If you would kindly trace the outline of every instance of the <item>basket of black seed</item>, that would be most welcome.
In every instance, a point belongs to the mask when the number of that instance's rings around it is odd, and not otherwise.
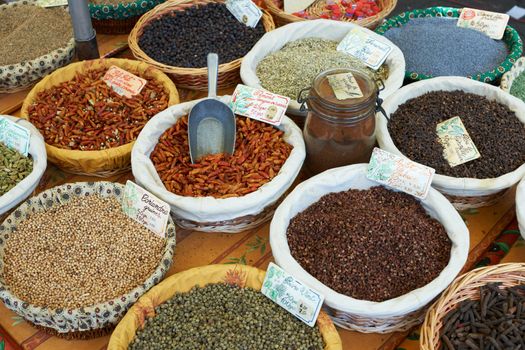
[[[380,88],[380,97],[384,99],[402,86],[405,72],[405,62],[401,50],[387,39],[353,23],[321,19],[294,23],[285,26],[266,34],[262,38],[244,58],[241,67],[241,77],[244,84],[258,88],[263,88],[274,93],[289,97],[291,100],[287,112],[296,115],[304,114],[300,109],[300,104],[297,100],[300,91],[311,86],[312,82],[321,72],[334,68],[352,68],[364,71],[375,81],[382,81]],[[378,69],[373,69],[367,66],[359,59],[347,53],[336,50],[338,45],[351,30],[356,30],[393,48],[383,64]]]
[[[29,141],[29,145],[22,145],[22,142],[19,143],[22,148],[27,149],[27,157],[24,150],[18,149],[11,144],[8,140],[0,141],[0,214],[4,214],[29,196],[35,190],[47,167],[47,159],[44,140],[42,136],[36,128],[26,120],[6,115],[0,115],[0,128],[4,131],[13,127],[13,123],[23,128],[21,132],[26,132]]]
[[[183,271],[171,276],[143,296],[128,312],[116,328],[109,341],[108,350],[186,349],[249,349],[253,350],[282,349],[313,350],[342,350],[341,340],[333,324],[327,315],[321,311],[315,325],[311,328],[276,304],[260,292],[265,276],[265,271],[253,267],[241,265],[210,265]]]
[[[522,179],[518,185],[517,187],[516,194],[516,213],[517,219],[519,226],[520,232],[523,238],[525,239],[525,180]]]
[[[68,339],[87,339],[108,334],[138,298],[161,280],[171,266],[175,247],[175,226],[170,217],[163,234],[155,233],[123,212],[123,203],[128,197],[124,197],[125,185],[108,182],[78,182],[55,187],[27,200],[10,214],[0,226],[0,300],[10,309],[35,326],[53,335]]]
[[[422,350],[490,349],[498,350],[509,349],[522,349],[525,344],[523,339],[525,320],[525,263],[507,263],[492,266],[479,268],[465,274],[455,280],[451,285],[429,309],[421,329],[420,346]]]
[[[67,11],[60,7],[48,8],[40,7],[37,1],[29,0],[23,0],[0,5],[0,47],[2,47],[2,54],[0,58],[0,93],[10,93],[28,88],[37,81],[58,68],[70,63],[73,58],[75,45],[70,17]]]
[[[481,207],[494,204],[504,195],[506,190],[518,183],[525,174],[525,106],[524,102],[494,86],[463,77],[439,77],[413,83],[402,88],[388,98],[383,104],[387,118],[381,113],[376,114],[376,135],[379,146],[389,152],[404,156],[414,161],[436,169],[436,173],[431,185],[447,196],[458,210]]]
[[[253,28],[237,20],[226,6],[223,0],[169,0],[143,15],[132,30],[128,39],[129,47],[136,58],[158,68],[162,71],[169,74],[178,86],[184,88],[206,91],[208,87],[206,56],[210,52],[215,52],[219,55],[218,87],[222,88],[237,84],[239,80],[239,71],[242,59],[245,55],[266,32],[273,30],[275,26],[271,15],[264,11],[261,18]]]
[[[431,187],[425,199],[420,200],[408,194],[388,189],[379,185],[366,177],[368,164],[357,164],[328,170],[298,185],[277,209],[270,226],[270,242],[275,262],[289,273],[307,285],[325,296],[325,310],[331,317],[335,324],[343,328],[366,333],[385,333],[408,330],[422,321],[427,305],[454,280],[465,264],[469,248],[469,232],[461,217],[447,199]]]
[[[403,13],[388,19],[374,31],[389,39],[399,47],[403,53],[406,61],[406,79],[413,81],[440,76],[462,76],[489,83],[498,81],[506,71],[510,70],[514,62],[523,54],[523,44],[517,31],[510,26],[506,26],[502,39],[496,39],[482,32],[457,24],[463,9],[447,7],[432,7],[424,9],[417,9]]]

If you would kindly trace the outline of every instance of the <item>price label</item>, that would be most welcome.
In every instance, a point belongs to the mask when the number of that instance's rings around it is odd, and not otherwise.
[[[0,142],[4,143],[8,148],[14,149],[23,155],[27,157],[28,155],[30,140],[31,137],[29,129],[26,128],[4,117],[0,117]]]
[[[332,88],[337,99],[339,100],[343,100],[351,98],[358,98],[363,97],[362,92],[355,78],[351,72],[346,73],[334,74],[327,77],[329,84]]]
[[[497,40],[502,39],[509,19],[509,15],[501,13],[480,10],[469,8],[464,8],[461,12],[460,16],[457,22],[457,26],[476,30],[484,33],[490,37]]]
[[[290,101],[290,98],[272,93],[262,89],[258,89],[239,84],[233,93],[230,105],[234,113],[267,123],[277,126],[281,123]]]
[[[270,262],[261,290],[262,293],[280,306],[311,327],[314,326],[322,306],[325,297],[318,292],[306,286],[275,264]]]
[[[374,148],[367,171],[367,178],[376,182],[412,195],[422,199],[426,198],[436,169],[434,169],[393,154],[378,148]]]
[[[362,61],[366,65],[372,69],[377,70],[381,66],[393,49],[391,45],[379,41],[359,28],[354,28],[349,32],[337,46],[337,50],[351,55]]]
[[[122,208],[124,213],[134,220],[138,222],[158,235],[164,238],[170,211],[170,206],[165,202],[161,200],[143,188],[128,180],[125,187],[122,204]]]
[[[262,16],[262,10],[250,0],[226,0],[226,6],[228,9],[238,21],[250,27],[255,28],[259,21]]]
[[[118,94],[125,97],[130,98],[140,93],[143,87],[147,84],[146,80],[124,70],[116,66],[111,66],[105,74],[103,80]]]
[[[480,158],[481,156],[477,148],[472,140],[460,118],[461,117],[456,116],[438,124],[437,123],[436,130],[438,139],[444,149],[443,154],[444,158],[448,161],[449,165],[452,167]]]
[[[68,1],[66,0],[38,0],[37,3],[39,6],[44,7],[51,7],[66,6],[68,5]]]

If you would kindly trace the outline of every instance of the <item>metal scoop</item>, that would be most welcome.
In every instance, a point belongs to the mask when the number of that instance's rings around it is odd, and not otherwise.
[[[196,104],[190,112],[188,119],[188,135],[191,161],[194,163],[201,157],[209,154],[224,153],[233,154],[235,145],[236,127],[234,114],[230,107],[224,103],[216,99],[218,67],[218,55],[214,53],[210,53],[207,57],[208,73],[208,98]]]

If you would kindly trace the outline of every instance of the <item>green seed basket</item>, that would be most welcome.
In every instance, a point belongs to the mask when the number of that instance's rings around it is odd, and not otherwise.
[[[128,34],[141,16],[165,0],[136,0],[134,1],[125,3],[109,4],[95,4],[91,2],[89,3],[89,7],[93,25],[98,34]]]
[[[475,75],[466,77],[488,83],[495,82],[499,80],[505,72],[509,71],[518,58],[522,55],[523,49],[523,43],[519,36],[518,32],[510,26],[507,26],[504,35],[503,40],[507,46],[509,53],[503,62],[492,70]],[[375,32],[383,36],[389,29],[395,27],[400,27],[404,25],[414,18],[429,17],[440,17],[459,18],[462,9],[449,7],[431,7],[424,9],[418,9],[402,13],[385,21],[382,25],[376,28]],[[405,78],[411,81],[415,81],[432,78],[434,76],[406,70],[405,74]]]

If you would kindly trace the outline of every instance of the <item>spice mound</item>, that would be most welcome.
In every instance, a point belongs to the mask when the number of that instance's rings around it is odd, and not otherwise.
[[[380,302],[403,295],[427,284],[437,277],[448,263],[451,249],[451,242],[443,226],[436,220],[430,217],[415,198],[407,194],[391,191],[382,187],[373,187],[366,190],[350,190],[325,195],[291,220],[287,231],[288,242],[292,255],[305,270],[328,287],[340,293],[357,299]]]
[[[20,63],[25,61],[32,60],[49,53],[56,49],[65,47],[73,37],[73,32],[70,18],[67,12],[60,8],[43,8],[38,6],[26,5],[17,5],[19,6],[0,8],[0,47],[2,47],[2,55],[0,55],[0,66]]]
[[[161,179],[167,190],[178,195],[198,197],[209,196],[217,198],[224,198],[242,196],[255,191],[276,176],[287,159],[293,147],[284,140],[284,132],[270,125],[244,117],[236,116],[236,141],[234,155],[222,154],[208,155],[200,159],[192,165],[189,153],[187,116],[181,118],[170,128],[163,133],[150,157]]]
[[[54,308],[77,308],[89,306],[119,297],[140,285],[153,273],[161,259],[165,245],[164,240],[127,216],[122,212],[121,205],[115,198],[103,198],[97,195],[90,195],[85,197],[74,197],[69,202],[45,211],[32,214],[18,225],[6,243],[3,276],[7,285],[13,294],[25,302],[36,306]]]
[[[470,76],[493,70],[504,61],[509,52],[504,41],[500,40],[495,40],[484,34],[472,29],[457,26],[457,20],[435,17],[425,17],[423,18],[414,18],[402,26],[389,29],[384,35],[401,49],[406,59],[406,71],[435,76]]]
[[[141,76],[148,81],[139,94],[129,98],[118,94],[102,79],[108,68],[99,68],[83,73],[79,73],[71,80],[59,84],[39,93],[28,109],[30,122],[36,126],[43,135],[46,143],[63,149],[88,151],[103,150],[123,145],[134,141],[148,120],[156,114],[168,107],[169,95],[160,82],[155,81],[152,77]],[[134,74],[138,73],[129,71]]]
[[[155,308],[155,317],[146,320],[143,329],[137,331],[135,338],[129,347],[130,350],[169,349],[237,349],[263,350],[272,349],[323,350],[324,344],[318,327],[309,327],[266,297],[259,291],[227,284],[211,284],[201,288],[195,287],[188,292],[177,294],[167,301]]]
[[[440,334],[441,345],[439,350],[468,349],[522,349],[524,344],[523,335],[525,320],[525,314],[523,310],[525,306],[525,289],[523,285],[501,288],[502,283],[491,283],[479,288],[479,294],[471,294],[478,300],[465,300],[460,303],[444,317]]]
[[[323,71],[334,68],[346,68],[359,69],[370,75],[373,80],[381,79],[384,80],[388,77],[388,68],[385,64],[379,68],[377,72],[365,66],[362,62],[350,55],[336,50],[339,42],[318,38],[306,38],[290,42],[281,49],[265,57],[258,65],[256,69],[256,73],[261,83],[262,87],[274,93],[289,97],[294,100],[297,99],[300,90],[310,86],[314,78]]]
[[[0,197],[13,188],[31,173],[33,168],[33,161],[30,157],[26,157],[17,151],[6,146],[2,143],[0,143]]]
[[[175,67],[197,68],[206,67],[207,63],[207,54],[212,51],[218,54],[220,64],[231,62],[246,55],[265,32],[262,17],[256,27],[252,28],[238,21],[227,8],[225,4],[217,3],[210,3],[205,5],[192,6],[182,11],[174,11],[153,20],[144,27],[143,32],[138,41],[140,48],[150,57],[156,61]]]
[[[466,93],[458,90],[430,92],[407,101],[398,107],[397,111],[392,114],[388,123],[388,129],[394,143],[399,150],[410,159],[434,168],[436,173],[456,177],[476,178],[480,179],[497,177],[513,171],[525,163],[525,128],[514,112],[504,105],[476,94]],[[463,164],[451,167],[443,155],[444,149],[438,138],[436,131],[436,125],[455,116],[459,116],[473,142],[481,155],[481,157]]]
[[[523,101],[525,101],[525,72],[521,72],[515,79],[512,83],[510,91],[510,94],[519,98]]]

